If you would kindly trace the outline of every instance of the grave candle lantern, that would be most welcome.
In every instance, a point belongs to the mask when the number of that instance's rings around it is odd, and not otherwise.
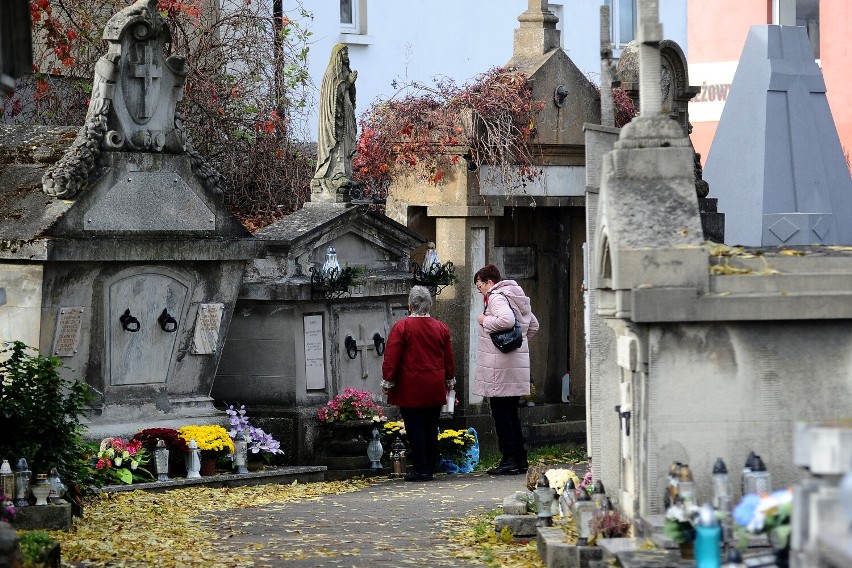
[[[10,499],[10,500],[15,498],[15,489],[14,474],[8,461],[9,460],[4,459],[0,468],[0,493]]]
[[[189,452],[186,457],[187,478],[200,478],[200,451],[195,440],[191,438],[188,444]]]
[[[380,461],[384,453],[380,438],[379,432],[377,428],[373,428],[372,433],[372,438],[367,447],[367,455],[371,462],[371,468],[376,469],[381,469],[382,467]]]
[[[730,511],[731,501],[731,484],[726,465],[721,457],[716,460],[712,471],[713,489],[713,505],[718,510],[726,513]]]
[[[168,475],[169,463],[169,451],[163,439],[158,439],[154,453],[156,473],[157,473],[157,481],[162,482],[171,481]]]
[[[248,445],[242,430],[238,430],[235,435],[233,440],[234,446],[234,453],[233,457],[237,475],[238,474],[248,474],[247,461]]]
[[[14,503],[16,507],[24,507],[28,506],[30,481],[32,473],[29,469],[26,458],[20,458],[16,464],[15,479],[16,494]]]
[[[404,477],[407,467],[406,460],[406,452],[404,444],[398,436],[392,445],[390,453],[391,467],[390,478]]]
[[[51,488],[48,498],[50,502],[61,502],[61,499],[64,495],[67,489],[64,483],[63,484],[56,468],[55,468],[51,468],[49,476],[47,478]]]
[[[581,490],[577,499],[573,506],[572,516],[578,532],[578,545],[586,545],[591,534],[591,523],[594,518],[595,512],[595,505],[585,490]]]
[[[556,498],[554,489],[549,486],[546,476],[542,475],[538,479],[534,493],[534,498],[537,508],[537,518],[538,516],[537,526],[549,527],[553,525],[552,521],[553,513],[553,504]]]

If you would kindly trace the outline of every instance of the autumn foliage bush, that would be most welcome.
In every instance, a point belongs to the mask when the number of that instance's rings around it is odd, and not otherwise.
[[[440,184],[449,169],[464,160],[472,170],[486,164],[495,166],[504,180],[517,182],[517,172],[526,177],[535,176],[531,142],[535,136],[535,116],[543,107],[543,103],[535,100],[525,74],[504,68],[493,68],[460,87],[450,78],[437,79],[433,85],[415,83],[401,87],[397,97],[375,103],[365,112],[360,124],[358,150],[353,165],[355,179],[369,185],[386,185],[393,176],[401,171],[416,171],[426,182]]]

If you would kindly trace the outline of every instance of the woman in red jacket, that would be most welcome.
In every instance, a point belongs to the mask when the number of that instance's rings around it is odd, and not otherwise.
[[[399,406],[406,430],[411,452],[414,471],[405,475],[405,481],[430,481],[437,459],[437,438],[440,407],[446,403],[447,392],[452,388],[454,380],[454,362],[449,330],[445,324],[432,318],[430,314],[432,299],[428,289],[422,286],[415,286],[410,291],[408,304],[409,316],[396,323],[390,331],[384,355],[382,389],[389,403]]]

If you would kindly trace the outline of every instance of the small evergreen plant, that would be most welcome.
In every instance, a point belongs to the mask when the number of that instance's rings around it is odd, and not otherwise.
[[[85,450],[80,419],[90,398],[89,386],[79,381],[62,379],[60,372],[63,367],[58,357],[42,357],[36,350],[17,340],[1,353],[9,357],[0,363],[0,450],[0,456],[9,457],[15,462],[22,457],[26,458],[31,472],[46,473],[55,466],[65,482],[78,483],[87,477],[88,469],[83,458]]]

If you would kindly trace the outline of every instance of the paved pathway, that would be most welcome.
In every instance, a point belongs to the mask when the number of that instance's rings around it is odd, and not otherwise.
[[[524,488],[525,476],[489,476],[485,472],[459,475],[438,475],[430,482],[384,481],[355,492],[295,503],[279,504],[215,515],[216,529],[233,535],[227,539],[229,547],[244,552],[254,549],[255,566],[282,566],[305,567],[340,566],[352,567],[373,566],[483,566],[478,562],[461,560],[447,554],[455,546],[444,533],[443,521],[498,509],[505,497]]]

